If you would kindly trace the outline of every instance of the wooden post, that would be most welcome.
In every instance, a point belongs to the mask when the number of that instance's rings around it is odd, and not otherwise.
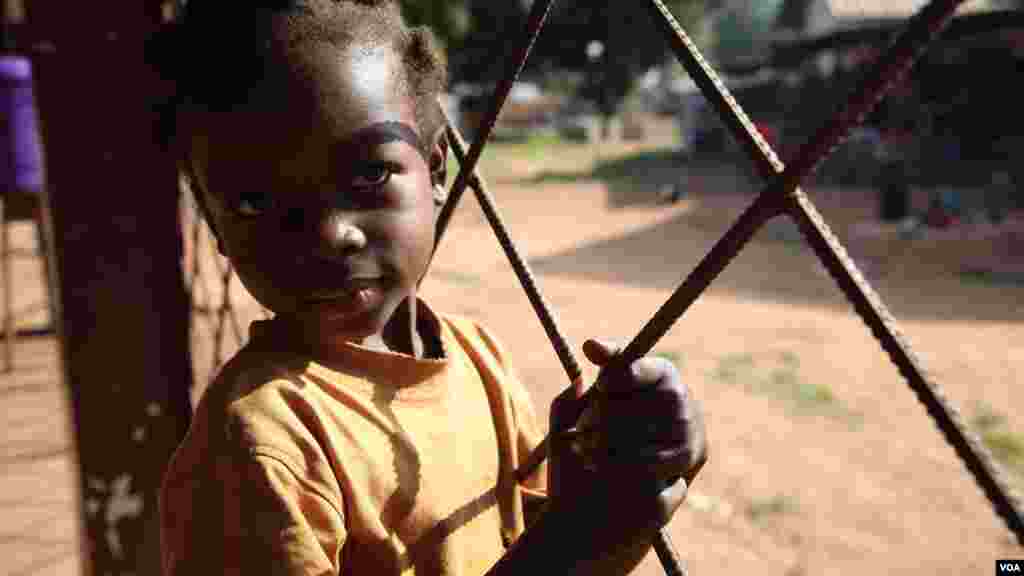
[[[154,139],[154,105],[168,87],[144,61],[144,41],[161,26],[162,5],[156,1],[68,2],[64,0],[35,0],[26,5],[26,23],[17,40],[18,48],[32,57],[47,176],[44,218],[57,292],[64,375],[70,394],[80,469],[79,486],[84,548],[83,574],[159,574],[156,494],[165,464],[186,429],[190,415],[189,306],[180,271],[181,246],[177,224],[177,187],[174,169]]]

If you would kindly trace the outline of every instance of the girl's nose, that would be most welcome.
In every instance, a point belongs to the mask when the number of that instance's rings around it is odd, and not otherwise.
[[[333,211],[328,211],[320,219],[318,230],[319,234],[319,241],[325,257],[344,255],[363,249],[367,243],[367,239],[365,233],[348,219]]]

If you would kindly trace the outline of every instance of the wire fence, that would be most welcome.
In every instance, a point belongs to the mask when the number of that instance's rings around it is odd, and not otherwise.
[[[179,207],[179,219],[182,230],[184,283],[191,302],[190,332],[193,379],[195,386],[192,396],[197,400],[213,379],[219,369],[247,340],[246,328],[252,320],[270,317],[270,313],[259,305],[241,285],[228,260],[219,254],[212,232],[201,216],[191,191],[184,181],[179,185],[182,192]]]

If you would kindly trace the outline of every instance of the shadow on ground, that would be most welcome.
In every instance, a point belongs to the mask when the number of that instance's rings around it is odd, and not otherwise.
[[[659,193],[665,191],[667,187],[677,186],[689,193],[698,190],[704,193],[710,190],[732,194],[750,194],[754,192],[756,181],[750,176],[751,172],[742,157],[733,162],[726,158],[714,158],[687,160],[671,149],[641,151],[625,156],[597,160],[592,170],[585,169],[576,171],[545,170],[518,181],[523,184],[571,183],[586,180],[600,180],[607,188],[607,205],[611,210],[659,203]]]
[[[891,242],[851,248],[851,253],[896,318],[1001,321],[1024,321],[1024,284],[972,278],[954,266],[942,261],[943,248],[922,243]],[[536,273],[580,277],[595,281],[670,290],[675,289],[721,236],[740,208],[729,209],[710,200],[667,220],[623,235],[582,244],[572,249],[529,262]],[[853,311],[833,279],[820,267],[817,257],[804,243],[798,231],[787,219],[777,218],[764,226],[742,252],[711,285],[708,291],[787,303],[818,305]]]

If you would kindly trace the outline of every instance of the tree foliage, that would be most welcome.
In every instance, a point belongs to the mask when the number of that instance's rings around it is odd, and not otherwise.
[[[651,20],[646,2],[563,2],[555,3],[527,65],[527,71],[535,73],[547,70],[569,70],[583,72],[587,78],[584,96],[597,102],[603,108],[613,112],[631,88],[634,78],[645,70],[663,63],[668,54],[668,47],[661,33]],[[505,74],[508,55],[519,48],[531,2],[527,0],[499,2],[491,0],[403,0],[404,11],[410,22],[430,25],[446,45],[453,79],[458,81],[493,82]],[[695,0],[668,0],[667,5],[686,30],[693,31],[708,3]],[[600,42],[605,48],[603,55],[596,61],[589,60],[586,54],[587,45],[594,41]]]
[[[606,2],[568,8],[570,21],[574,20],[585,23],[585,32],[579,45],[569,54],[570,62],[579,62],[581,57],[587,80],[584,89],[584,96],[596,102],[602,113],[608,115],[615,113],[632,87],[636,78],[649,68],[663,64],[671,52],[663,34],[652,18],[646,2]],[[696,0],[674,0],[666,3],[685,30],[694,35],[703,13],[704,3]],[[597,61],[587,61],[584,48],[592,40],[600,41],[605,49]]]
[[[444,45],[449,48],[460,43],[468,31],[469,25],[466,0],[401,0],[402,13],[407,22],[415,26],[424,25],[429,26]]]

